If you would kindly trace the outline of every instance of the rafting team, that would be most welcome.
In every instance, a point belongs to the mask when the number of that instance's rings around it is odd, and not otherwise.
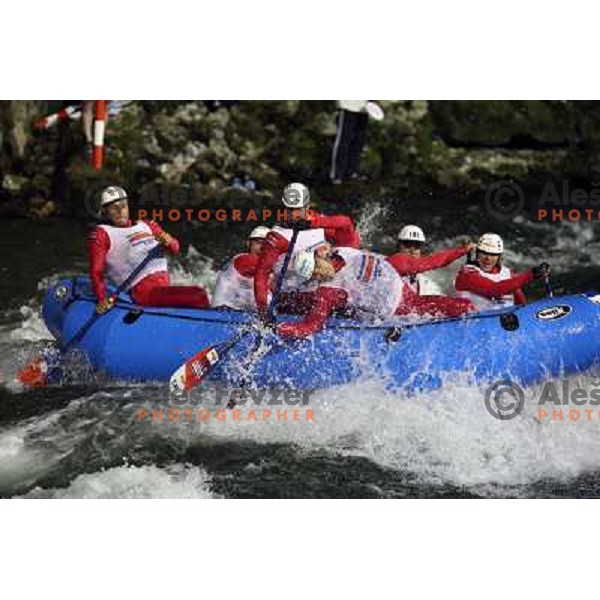
[[[277,325],[276,331],[283,337],[307,337],[320,330],[330,315],[341,315],[370,320],[384,320],[397,315],[429,315],[433,317],[457,317],[469,312],[527,303],[522,287],[536,279],[547,279],[551,271],[547,262],[520,274],[515,274],[502,263],[504,248],[502,237],[494,233],[484,233],[476,244],[468,242],[458,247],[422,256],[422,248],[426,241],[423,230],[415,225],[407,225],[399,232],[397,253],[387,256],[360,249],[360,237],[351,218],[344,215],[326,215],[309,210],[304,219],[268,228],[264,226],[255,227],[248,237],[245,250],[233,257],[219,273],[212,303],[206,291],[200,286],[175,286],[170,284],[166,257],[152,259],[133,280],[128,290],[134,302],[142,306],[159,306],[257,311],[262,321],[269,321],[268,305],[293,237],[294,228],[299,229],[277,301],[277,312],[302,315],[303,319]],[[89,237],[90,277],[97,299],[97,313],[104,313],[113,306],[115,299],[107,293],[105,278],[118,287],[144,259],[152,248],[160,244],[168,254],[179,254],[179,242],[153,221],[130,221],[127,195],[123,187],[111,186],[102,191],[100,209],[106,223],[98,225]],[[459,270],[454,283],[456,296],[422,295],[419,274],[445,267],[464,256],[468,257],[467,263]],[[286,188],[284,195],[292,193],[303,199],[305,209],[309,206],[309,191],[302,183],[293,183]]]

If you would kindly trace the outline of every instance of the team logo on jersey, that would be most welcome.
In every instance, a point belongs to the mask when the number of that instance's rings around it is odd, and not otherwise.
[[[540,320],[556,320],[567,316],[572,311],[572,307],[567,305],[556,305],[558,306],[549,307],[541,310],[536,313],[536,318]]]
[[[131,245],[134,246],[140,243],[142,243],[154,238],[153,234],[146,232],[135,232],[135,233],[128,235],[128,239]]]
[[[357,279],[364,283],[369,283],[381,275],[381,261],[373,255],[365,254],[362,258]]]

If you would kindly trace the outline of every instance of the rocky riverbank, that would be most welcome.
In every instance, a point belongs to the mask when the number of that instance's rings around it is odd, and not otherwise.
[[[316,197],[333,201],[352,199],[355,204],[370,198],[405,199],[428,195],[476,195],[490,183],[509,178],[528,185],[549,177],[568,177],[593,181],[600,169],[600,102],[540,101],[381,101],[386,116],[383,122],[370,122],[362,169],[367,181],[331,186],[327,176],[335,129],[335,103],[331,101],[249,101],[219,104],[199,101],[134,101],[108,123],[106,168],[98,174],[88,166],[85,143],[79,122],[68,122],[46,131],[34,131],[31,122],[54,108],[48,103],[35,101],[1,101],[0,211],[7,214],[40,218],[58,214],[79,215],[87,189],[98,179],[120,181],[134,191],[151,181],[176,187],[193,185],[195,192],[207,199],[223,197],[246,185],[249,194],[265,197],[291,180],[301,180],[312,186]]]

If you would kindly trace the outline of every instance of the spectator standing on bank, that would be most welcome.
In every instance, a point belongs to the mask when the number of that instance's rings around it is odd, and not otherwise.
[[[369,116],[377,120],[383,119],[383,112],[377,104],[371,101],[363,100],[338,100],[339,111],[337,118],[337,131],[332,153],[332,160],[330,174],[330,178],[333,184],[339,184],[346,180],[357,178],[359,174],[361,154],[365,143]]]

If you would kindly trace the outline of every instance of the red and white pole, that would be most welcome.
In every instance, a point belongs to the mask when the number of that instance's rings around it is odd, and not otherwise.
[[[107,100],[101,101],[99,100],[95,102],[95,117],[93,135],[93,144],[92,165],[94,169],[98,170],[102,169],[104,152],[104,139],[107,110]]]
[[[64,108],[55,113],[46,116],[39,119],[34,122],[34,128],[42,130],[47,130],[54,126],[60,122],[64,122],[70,120],[75,120],[80,119],[82,115],[81,108],[78,106],[72,105]]]

